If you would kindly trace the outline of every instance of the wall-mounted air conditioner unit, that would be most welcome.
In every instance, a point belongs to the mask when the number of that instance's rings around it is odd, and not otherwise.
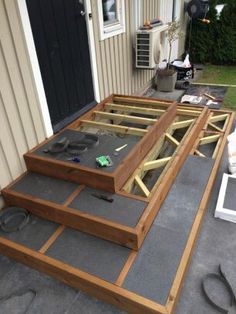
[[[152,69],[160,62],[166,57],[166,31],[168,27],[167,25],[162,25],[149,30],[138,30],[136,33],[136,68]]]

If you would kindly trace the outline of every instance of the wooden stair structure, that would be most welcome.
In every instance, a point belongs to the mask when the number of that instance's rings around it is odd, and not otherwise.
[[[27,171],[2,191],[7,206],[17,206],[25,208],[34,216],[59,224],[56,230],[37,251],[0,235],[0,253],[50,275],[72,286],[132,313],[173,313],[183,280],[200,227],[226,142],[234,120],[234,113],[229,111],[215,110],[156,99],[121,95],[111,95],[59,133],[48,139],[24,155]],[[190,156],[211,161],[212,165],[209,178],[186,242],[185,248],[182,255],[165,304],[160,304],[126,289],[122,286],[162,205],[186,160]],[[69,228],[91,237],[95,237],[104,243],[108,241],[117,248],[121,246],[128,255],[120,270],[116,280],[112,282],[51,257],[45,254]],[[51,155],[45,152],[52,144],[65,137],[73,140],[82,133],[98,134],[100,144],[80,156],[80,162],[76,163],[70,160],[64,155]],[[108,168],[97,168],[95,158],[100,155],[111,155],[113,165]],[[98,193],[115,200],[111,204],[93,197]],[[44,184],[49,190],[36,194]],[[119,152],[115,154],[117,147]]]

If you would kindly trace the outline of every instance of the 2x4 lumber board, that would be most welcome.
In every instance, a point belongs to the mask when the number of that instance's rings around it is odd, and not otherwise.
[[[4,238],[0,238],[0,253],[32,268],[53,277],[66,284],[76,289],[78,289],[95,297],[133,314],[141,314],[145,313],[150,314],[168,314],[165,307],[138,295],[128,291],[114,284],[108,282],[64,263],[18,244]]]
[[[146,186],[138,175],[136,175],[134,179],[136,183],[145,196],[148,197],[150,195],[150,191],[148,190]]]
[[[227,141],[227,137],[231,130],[234,120],[236,114],[232,113],[220,146],[211,174],[206,187],[205,192],[200,203],[197,215],[194,222],[183,254],[174,280],[172,285],[166,305],[167,312],[170,314],[174,313],[175,308],[177,304],[180,292],[187,270],[191,257],[194,247],[196,241],[200,230],[201,225],[206,209],[207,205],[214,183],[224,150]]]
[[[139,107],[124,105],[120,105],[111,103],[107,103],[106,105],[105,103],[105,110],[113,110],[127,112],[142,114],[149,115],[158,116],[164,113],[166,111],[162,109],[155,109],[151,108]]]
[[[222,84],[208,83],[194,82],[193,82],[190,84],[197,85],[212,86],[227,87],[236,87],[236,85],[232,84]]]
[[[221,134],[214,134],[216,135],[212,135],[201,138],[199,142],[200,145],[203,145],[215,142],[220,138]]]
[[[4,189],[2,193],[6,202],[10,206],[17,206],[25,208],[30,212],[36,216],[62,224],[81,231],[113,242],[130,248],[136,250],[138,249],[137,245],[138,239],[137,241],[138,236],[134,228],[126,226],[92,215],[57,204],[41,199],[36,199],[30,195],[24,194],[8,189]]]
[[[177,114],[185,116],[197,117],[199,116],[201,112],[194,110],[186,109],[182,109],[178,107],[177,108]]]
[[[131,251],[131,252],[128,259],[120,273],[115,283],[116,285],[121,286],[122,286],[123,283],[132,265],[135,260],[138,253],[137,251]]]
[[[146,171],[154,169],[156,169],[165,165],[170,161],[172,157],[167,157],[163,158],[151,161],[146,162],[143,167],[143,170]]]
[[[39,252],[43,254],[49,249],[49,248],[56,240],[62,233],[65,229],[65,227],[66,226],[60,225],[57,229],[47,241],[40,249]]]
[[[187,127],[191,125],[194,121],[194,119],[187,119],[189,120],[178,121],[173,123],[172,126],[173,130],[175,130]]]
[[[214,115],[210,117],[209,122],[214,122],[212,123],[222,121],[226,119],[227,118],[229,114],[227,112],[226,114],[222,114]]]
[[[85,187],[84,185],[80,185],[76,190],[75,188],[75,191],[71,193],[71,194],[66,200],[63,205],[66,207],[67,206],[71,203],[74,199]]]
[[[87,120],[81,120],[81,124],[80,127],[91,127],[99,129],[104,129],[112,131],[117,133],[135,135],[139,136],[143,136],[149,131],[147,130],[140,129],[138,128],[128,127],[117,125],[99,122],[95,121]]]
[[[113,101],[129,103],[136,105],[144,105],[157,106],[161,106],[166,107],[171,104],[177,102],[164,100],[158,99],[153,99],[142,97],[124,96],[115,95],[113,98]]]
[[[176,140],[173,136],[168,133],[165,134],[167,140],[171,143],[177,146],[179,146],[180,142]]]
[[[107,119],[115,121],[115,120],[124,121],[145,125],[152,125],[155,123],[157,119],[146,118],[142,117],[138,117],[127,115],[114,113],[110,113],[98,111],[94,111],[95,116],[103,119]]]
[[[206,155],[205,155],[198,150],[196,148],[195,153],[195,154],[201,157],[206,157]]]
[[[162,204],[178,173],[184,162],[191,150],[193,145],[195,142],[198,135],[201,131],[207,119],[208,108],[204,108],[204,109],[189,132],[184,136],[184,142],[180,145],[177,153],[172,160],[170,165],[161,181],[158,185],[158,190],[155,185],[150,195],[151,196],[149,204],[146,208],[137,225],[135,229],[139,235],[138,240],[138,247],[140,248],[144,239],[152,224]]]
[[[223,131],[221,128],[214,124],[210,122],[207,124],[212,128],[220,132],[224,132]]]
[[[45,157],[38,156],[30,153],[25,153],[24,157],[26,164],[28,170],[39,173],[65,180],[71,181],[77,183],[82,184],[96,188],[100,188],[109,192],[114,192],[119,187],[116,187],[115,180],[111,173],[107,173],[100,171],[97,169],[93,169],[83,166],[79,166],[75,164],[70,163],[59,160],[51,160]]]
[[[135,146],[131,152],[121,164],[117,168],[114,173],[115,177],[117,174],[116,181],[116,185],[120,188],[124,185],[128,178],[134,171],[138,167],[140,163],[145,157],[148,153],[158,141],[170,126],[173,122],[176,117],[176,104],[170,104],[165,112],[148,131],[148,132]]]

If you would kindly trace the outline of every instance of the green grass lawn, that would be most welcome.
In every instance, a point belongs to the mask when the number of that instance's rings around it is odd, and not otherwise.
[[[220,84],[236,85],[236,66],[222,66],[208,65],[204,67],[203,73],[201,77],[197,82],[205,83]],[[226,108],[231,109],[236,111],[236,87],[227,87],[227,92],[224,99],[224,108]]]

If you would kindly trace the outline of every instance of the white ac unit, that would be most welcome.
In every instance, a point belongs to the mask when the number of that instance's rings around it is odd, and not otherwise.
[[[157,64],[163,60],[166,51],[166,31],[168,27],[167,25],[161,25],[149,30],[138,30],[136,33],[136,68],[153,69]]]

